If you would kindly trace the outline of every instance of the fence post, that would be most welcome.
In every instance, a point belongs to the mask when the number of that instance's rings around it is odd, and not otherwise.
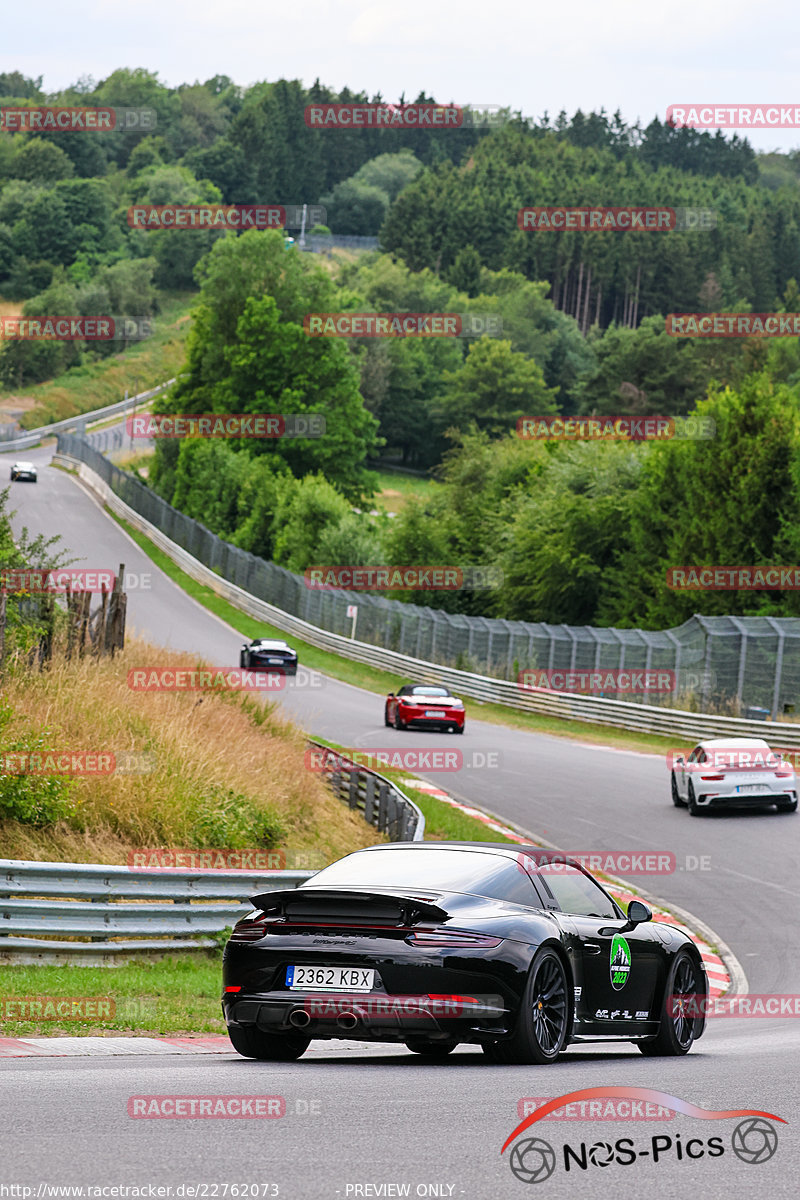
[[[398,811],[397,798],[392,791],[387,798],[387,831],[391,840],[396,840]]]
[[[386,829],[387,821],[387,809],[389,790],[389,786],[386,782],[382,780],[379,785],[379,798],[377,820],[376,824],[379,831],[382,832]]]
[[[375,788],[375,777],[371,774],[367,774],[366,779],[365,804],[364,814],[366,822],[372,824],[373,822],[373,811]]]

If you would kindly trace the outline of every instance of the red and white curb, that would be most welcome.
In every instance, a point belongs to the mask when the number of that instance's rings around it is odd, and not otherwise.
[[[711,946],[687,925],[665,910],[647,900],[659,922],[671,925],[688,935],[698,948],[706,968],[709,984],[709,992],[712,997],[720,996],[731,988],[732,981],[731,976],[721,957],[712,950]],[[446,803],[514,842],[531,845],[531,839],[524,837],[482,811],[454,799],[435,785],[415,778],[409,778],[402,781],[403,785],[413,788]],[[622,884],[604,880],[604,886],[623,907],[631,900],[638,898],[636,892],[627,890]]]
[[[174,1038],[163,1038],[120,1036],[116,1037],[76,1036],[63,1037],[0,1038],[0,1058],[51,1057],[143,1055],[206,1054],[235,1054],[228,1038],[221,1036]]]

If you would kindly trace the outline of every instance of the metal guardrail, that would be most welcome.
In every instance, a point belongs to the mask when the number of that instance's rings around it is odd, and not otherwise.
[[[321,743],[308,740],[319,752],[319,769],[331,788],[338,797],[348,803],[351,809],[359,810],[367,822],[389,835],[390,841],[424,841],[425,818],[418,806],[388,779]]]
[[[297,870],[274,872],[164,870],[132,869],[124,866],[39,862],[0,859],[0,959],[8,957],[15,961],[60,958],[93,963],[122,953],[207,948],[216,943],[207,935],[220,932],[250,910],[248,897],[257,892],[297,885],[316,872]]]
[[[146,535],[193,579],[208,586],[242,611],[310,644],[343,657],[422,682],[445,684],[458,694],[488,703],[584,723],[599,724],[678,739],[683,746],[711,736],[767,736],[777,747],[800,748],[800,723],[767,722],[699,713],[597,697],[553,693],[545,689],[522,690],[517,683],[441,665],[323,630],[254,596],[205,566],[122,500],[104,480],[83,461],[60,452],[53,459],[77,471],[78,476],[117,514]]]
[[[89,425],[109,417],[121,414],[142,402],[150,399],[177,381],[173,378],[145,392],[110,405],[81,414],[25,432],[17,436],[5,436],[4,427],[0,426],[0,453],[31,448],[45,437],[72,430],[79,432],[85,431]]]
[[[317,873],[311,869],[266,872],[168,869],[134,869],[115,865],[36,862],[0,859],[0,961],[60,960],[95,964],[122,954],[209,948],[216,944],[210,936],[232,925],[251,908],[247,899],[254,893],[296,886]],[[423,840],[426,820],[420,809],[393,782],[317,742],[310,743],[320,755],[319,767],[323,777],[337,796],[393,841]]]

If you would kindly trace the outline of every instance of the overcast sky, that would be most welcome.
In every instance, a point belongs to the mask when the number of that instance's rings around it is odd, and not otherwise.
[[[414,98],[422,89],[444,102],[509,105],[527,115],[620,108],[626,122],[664,118],[670,102],[800,104],[800,8],[784,0],[761,7],[744,0],[704,0],[670,5],[638,0],[570,0],[545,4],[523,0],[499,4],[478,0],[302,0],[292,3],[252,0],[40,0],[33,5],[11,4],[4,10],[0,70],[44,77],[44,88],[53,91],[87,75],[99,81],[118,67],[146,67],[171,86],[226,73],[241,85],[283,77],[382,94],[387,99]],[[750,134],[757,149],[800,149],[800,128]]]

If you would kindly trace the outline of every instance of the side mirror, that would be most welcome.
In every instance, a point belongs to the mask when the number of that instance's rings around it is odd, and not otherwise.
[[[683,755],[678,755],[675,759],[675,765],[685,766],[685,761]]]
[[[651,909],[645,904],[638,900],[632,900],[629,905],[627,911],[627,915],[628,921],[633,925],[646,922],[651,920],[653,915]]]
[[[388,698],[395,698],[395,694],[393,693],[388,693],[387,699]]]

